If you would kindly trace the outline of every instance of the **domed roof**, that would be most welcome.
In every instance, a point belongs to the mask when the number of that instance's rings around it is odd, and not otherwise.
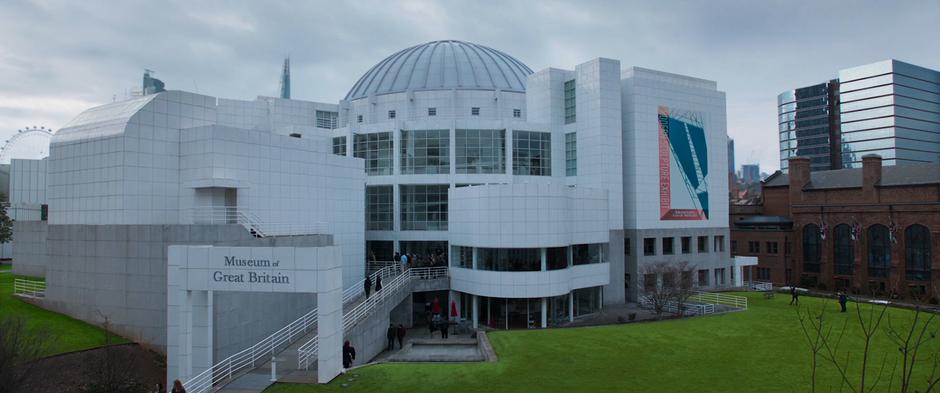
[[[497,50],[468,42],[452,40],[430,42],[404,49],[384,59],[363,75],[346,96],[346,100],[353,100],[372,95],[401,92],[409,90],[468,89],[501,90],[524,92],[527,76],[533,72],[530,68],[515,58]]]

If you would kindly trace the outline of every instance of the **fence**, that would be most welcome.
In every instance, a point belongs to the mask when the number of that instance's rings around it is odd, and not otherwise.
[[[249,210],[232,206],[204,206],[190,208],[190,215],[194,224],[240,224],[253,235],[258,237],[277,236],[288,236],[318,234],[328,233],[327,226],[320,222],[303,223],[293,222],[272,222],[268,220],[263,220]]]
[[[44,298],[45,296],[46,284],[44,280],[37,280],[25,278],[14,278],[14,295],[32,298]]]
[[[748,308],[747,298],[740,296],[730,295],[722,293],[708,292],[694,291],[692,295],[689,299],[689,301],[718,305],[722,305],[745,310]]]
[[[746,281],[745,284],[745,289],[751,291],[758,291],[762,292],[773,291],[773,285],[771,282],[757,281]]]

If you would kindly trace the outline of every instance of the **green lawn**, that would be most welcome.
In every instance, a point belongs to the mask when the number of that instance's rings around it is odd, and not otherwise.
[[[47,356],[97,347],[104,344],[104,331],[99,328],[61,314],[49,311],[24,302],[13,296],[13,273],[1,273],[0,278],[0,316],[14,315],[24,318],[27,322],[27,326],[35,331],[45,330],[51,338],[42,356]],[[124,338],[112,335],[111,341],[115,343],[123,343],[128,341]],[[0,269],[6,269],[10,265],[3,265]]]
[[[601,392],[805,392],[810,390],[811,355],[799,324],[795,307],[788,306],[789,296],[782,295],[767,301],[761,294],[749,293],[750,310],[721,315],[659,322],[584,328],[491,332],[490,338],[499,357],[497,363],[441,364],[382,364],[356,370],[359,377],[347,387],[341,387],[348,377],[341,377],[326,386],[277,384],[266,393],[337,392]],[[802,297],[803,307],[826,308],[826,322],[841,327],[848,317],[848,331],[841,345],[853,358],[859,356],[862,340],[852,304],[848,313],[839,313],[836,301]],[[898,353],[882,328],[877,334],[872,357],[877,365],[868,375],[876,375],[883,361],[887,361],[885,377],[875,391],[884,391]],[[839,380],[833,367],[825,363],[819,371],[819,391],[839,391]],[[894,326],[911,320],[914,312],[891,308],[888,313]],[[939,337],[922,350],[922,359],[940,352]],[[923,373],[929,372],[930,363],[918,366]],[[940,329],[940,317],[931,325]]]

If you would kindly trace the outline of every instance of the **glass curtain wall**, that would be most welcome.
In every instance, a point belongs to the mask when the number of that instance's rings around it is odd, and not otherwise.
[[[400,185],[401,214],[401,230],[425,230],[440,231],[447,230],[448,214],[448,191],[449,185]]]
[[[360,134],[354,135],[354,157],[365,159],[365,168],[367,175],[391,175],[393,168],[392,134],[389,132],[380,132],[382,133]]]
[[[513,131],[513,175],[551,176],[551,134],[546,132],[524,131]]]
[[[506,151],[505,130],[457,129],[455,133],[456,163],[456,173],[463,174],[501,174],[506,172]]]
[[[449,130],[401,130],[401,174],[448,174],[450,161],[449,154]]]
[[[366,186],[366,230],[393,230],[393,185],[384,185],[380,186]]]

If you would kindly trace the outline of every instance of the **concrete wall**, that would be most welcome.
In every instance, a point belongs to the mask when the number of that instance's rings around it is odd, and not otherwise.
[[[387,341],[386,334],[391,320],[390,315],[396,315],[396,326],[403,310],[398,306],[403,303],[412,303],[412,288],[405,288],[376,308],[372,314],[345,332],[344,339],[349,341],[356,348],[357,358],[353,365],[361,365],[370,361],[387,348]]]
[[[163,351],[166,344],[166,295],[167,247],[173,244],[249,246],[320,246],[332,244],[332,236],[326,235],[254,238],[240,225],[50,225],[48,230],[46,279],[48,287],[45,307],[97,325],[107,316],[116,333]],[[215,359],[221,359],[252,344],[316,306],[315,295],[275,294],[217,293],[215,297]]]
[[[16,246],[13,250],[14,265],[13,266],[13,273],[19,275],[37,277],[45,277],[47,261],[46,254],[46,246],[48,230],[47,222],[43,221],[15,221],[13,227],[13,237],[16,241]]]

